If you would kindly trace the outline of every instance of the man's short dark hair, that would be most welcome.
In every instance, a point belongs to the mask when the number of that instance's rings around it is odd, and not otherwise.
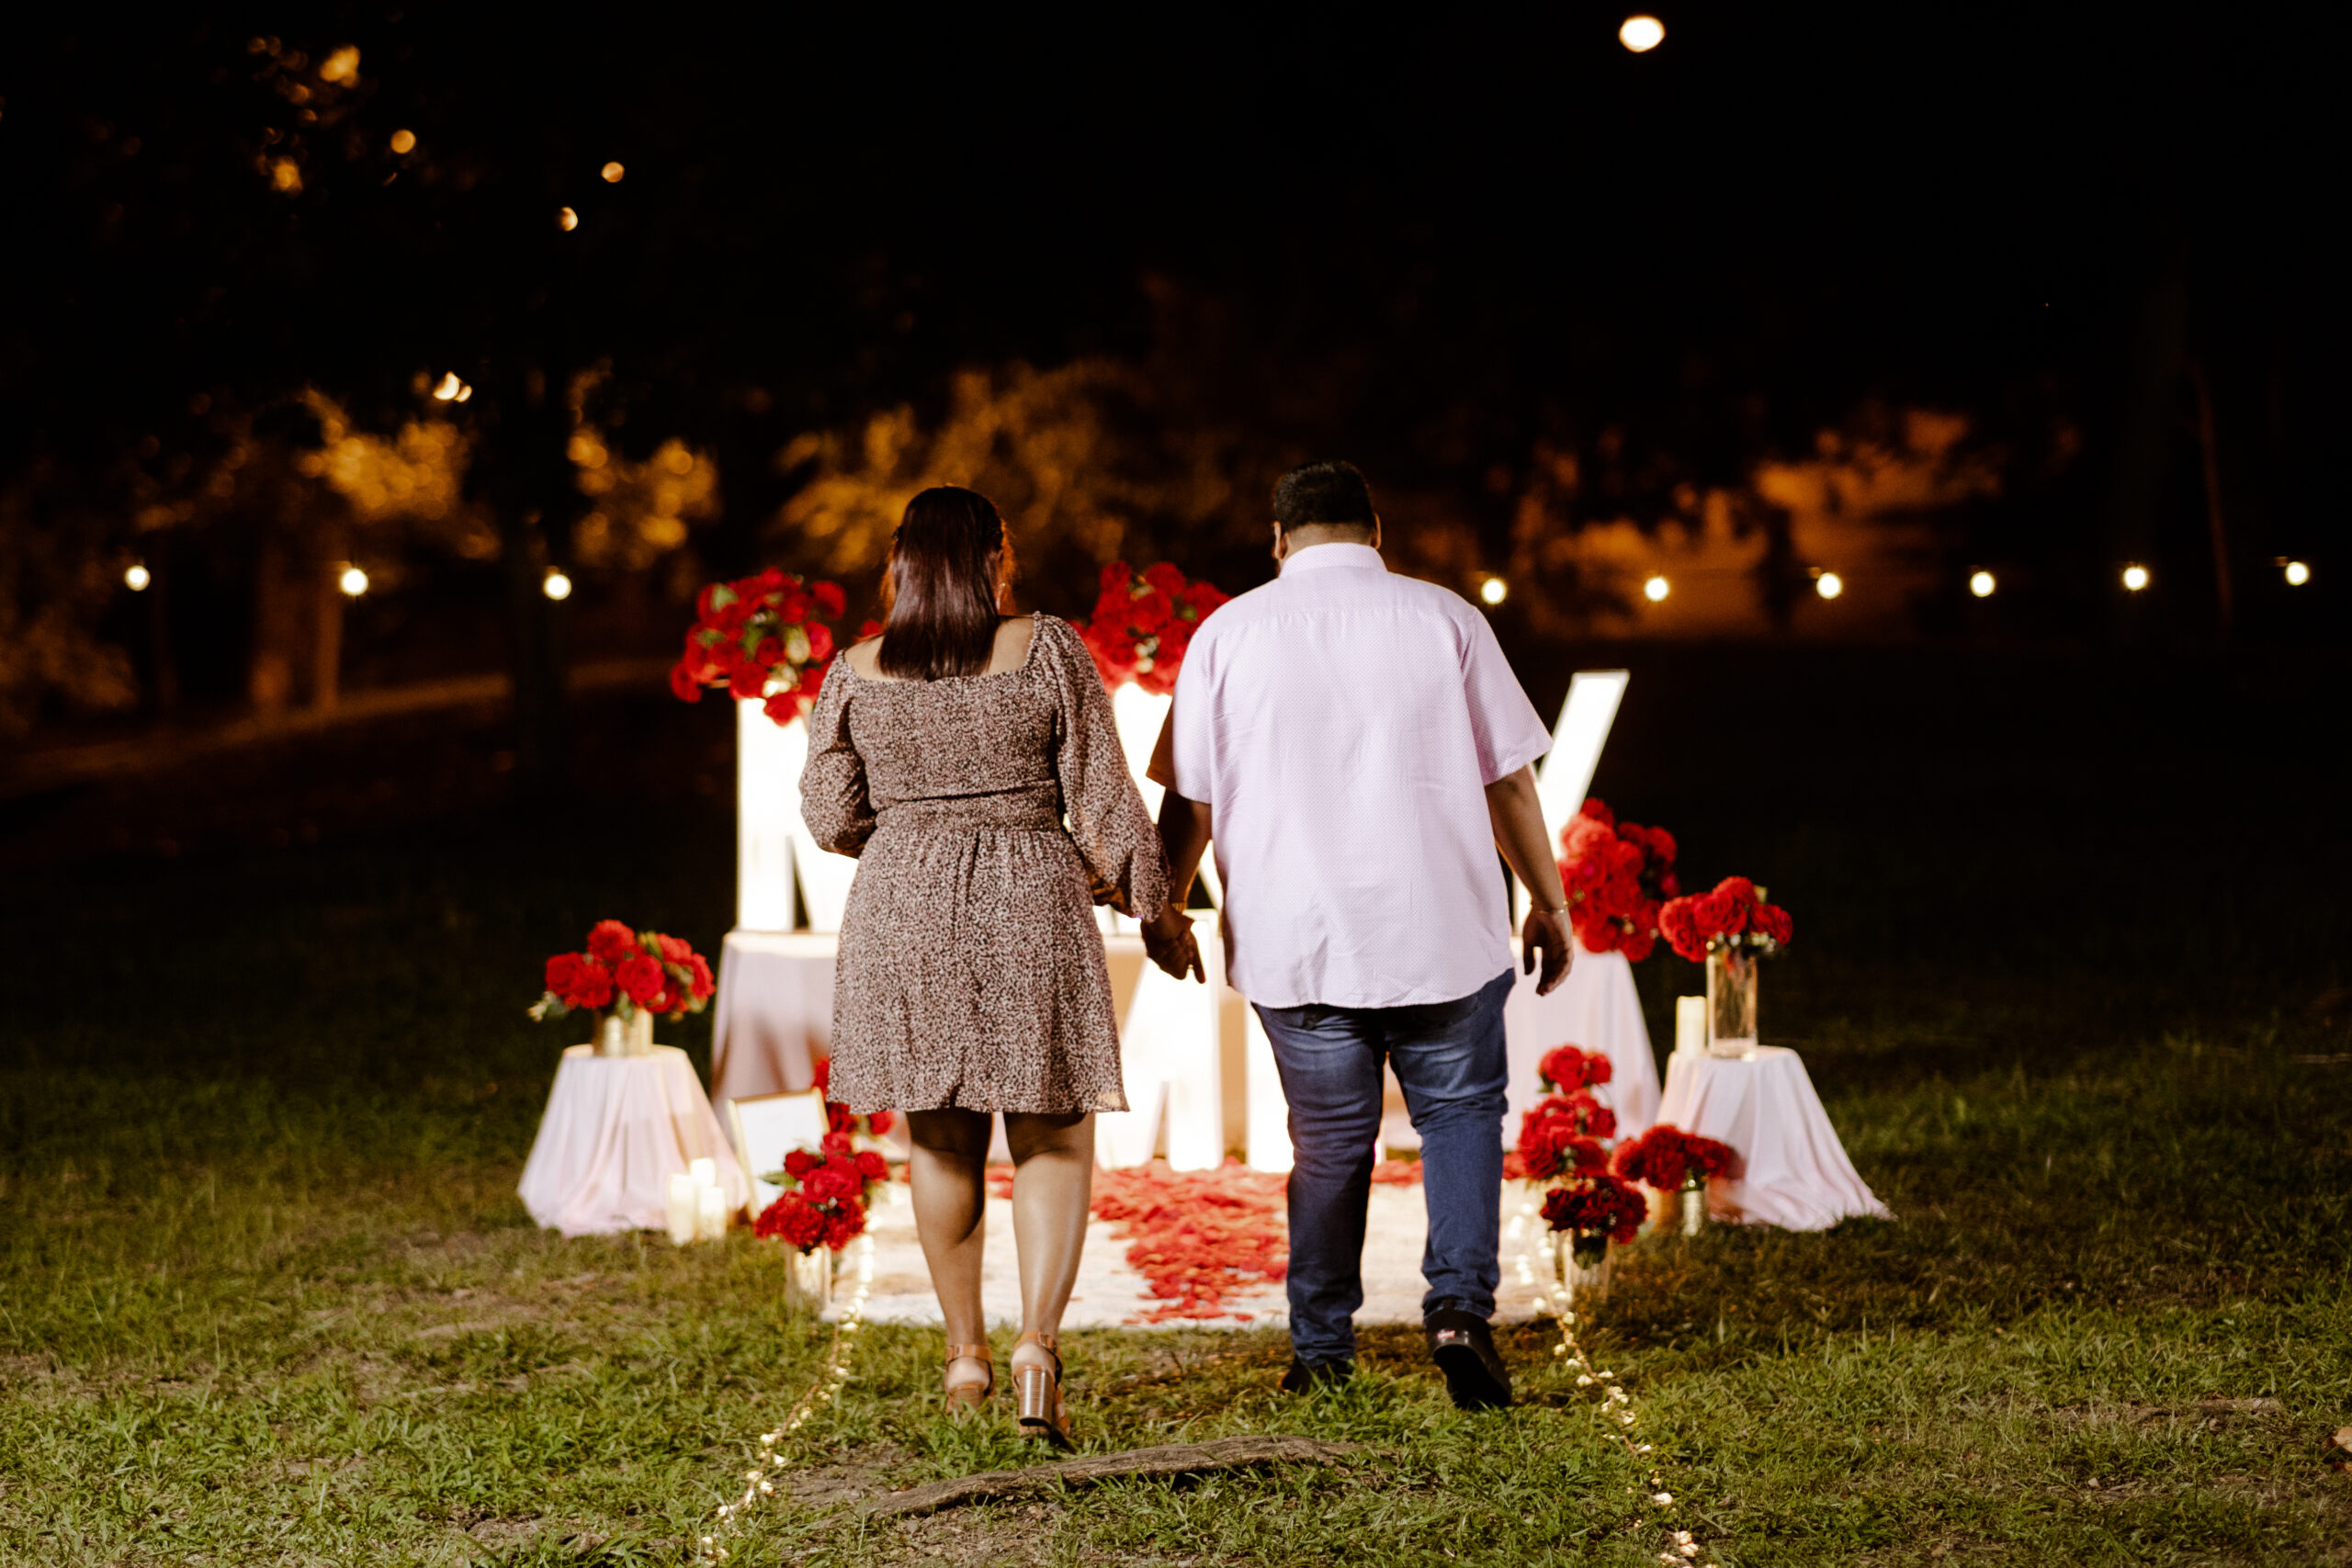
[[[1310,525],[1352,526],[1370,529],[1376,522],[1367,483],[1359,470],[1350,462],[1333,460],[1308,464],[1283,475],[1274,487],[1272,502],[1274,519],[1284,531]]]

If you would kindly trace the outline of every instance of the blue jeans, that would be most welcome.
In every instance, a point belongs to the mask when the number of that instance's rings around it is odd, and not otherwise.
[[[1421,1145],[1428,1235],[1422,1267],[1428,1285],[1423,1313],[1450,1305],[1491,1317],[1498,1280],[1499,1192],[1508,1072],[1503,1012],[1515,976],[1508,970],[1476,992],[1449,1002],[1389,1008],[1301,1007],[1256,1009],[1268,1033],[1288,1105],[1295,1165],[1288,1182],[1290,1326],[1295,1354],[1303,1361],[1351,1360],[1355,1348],[1352,1314],[1363,1304],[1362,1262],[1370,1181],[1382,1109],[1384,1057],[1393,1065]]]

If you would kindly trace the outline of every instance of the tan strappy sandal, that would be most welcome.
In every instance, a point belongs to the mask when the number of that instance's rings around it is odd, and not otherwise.
[[[988,1368],[989,1375],[984,1382],[944,1385],[943,1404],[949,1415],[962,1416],[982,1412],[993,1393],[995,1382],[994,1370],[990,1346],[984,1341],[974,1344],[949,1344],[945,1347],[944,1366],[949,1369],[958,1359],[976,1359]]]
[[[1069,1411],[1061,1395],[1062,1365],[1057,1348],[1057,1336],[1023,1332],[1017,1343],[1035,1343],[1053,1358],[1052,1369],[1034,1366],[1014,1368],[1020,1426],[1023,1437],[1045,1439],[1064,1450],[1073,1447],[1069,1427]]]

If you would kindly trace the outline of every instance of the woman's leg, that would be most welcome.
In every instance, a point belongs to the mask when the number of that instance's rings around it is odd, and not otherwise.
[[[985,1162],[991,1130],[990,1118],[983,1112],[954,1109],[909,1112],[910,1139],[910,1180],[919,1236],[943,1311],[947,1343],[972,1345],[987,1341],[980,1285],[984,1243]],[[946,1386],[976,1385],[989,1381],[985,1367],[968,1357],[949,1364]]]
[[[1015,1235],[1022,1287],[1023,1331],[1056,1336],[1078,1273],[1090,1211],[1095,1123],[1091,1113],[1060,1115],[1006,1113],[1007,1139],[1016,1165],[1012,1201]],[[1013,1365],[1052,1365],[1052,1357],[1032,1343],[1015,1347]]]

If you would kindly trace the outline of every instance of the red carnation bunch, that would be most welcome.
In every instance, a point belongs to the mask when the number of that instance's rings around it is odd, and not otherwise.
[[[1689,1133],[1667,1123],[1659,1123],[1640,1136],[1618,1146],[1611,1163],[1617,1175],[1669,1193],[1702,1184],[1710,1178],[1736,1174],[1736,1153],[1724,1143]]]
[[[1555,1231],[1604,1234],[1618,1246],[1631,1244],[1647,1215],[1647,1202],[1632,1184],[1606,1172],[1578,1177],[1548,1191],[1541,1213],[1549,1226]]]
[[[1603,1053],[1588,1051],[1572,1044],[1563,1044],[1545,1054],[1538,1063],[1538,1077],[1554,1094],[1572,1094],[1586,1088],[1609,1083],[1613,1078],[1613,1064]]]
[[[1615,1113],[1581,1090],[1571,1095],[1548,1097],[1525,1113],[1515,1152],[1521,1176],[1537,1181],[1550,1180],[1569,1170],[1605,1170],[1608,1157],[1600,1141],[1614,1136]]]
[[[1674,868],[1678,844],[1667,829],[1618,821],[1605,803],[1596,797],[1586,799],[1577,815],[1562,832],[1560,867],[1570,907],[1570,922],[1579,942],[1589,952],[1623,951],[1633,963],[1648,957],[1655,945],[1660,900],[1675,897],[1679,889]]]
[[[784,1170],[764,1175],[761,1179],[786,1190],[754,1219],[754,1235],[779,1238],[806,1254],[821,1243],[836,1254],[865,1230],[871,1189],[888,1179],[888,1164],[878,1152],[855,1150],[851,1134],[835,1131],[825,1135],[818,1151],[797,1149],[787,1155]]]
[[[1122,559],[1102,568],[1100,592],[1092,617],[1079,627],[1107,689],[1114,690],[1128,680],[1155,695],[1172,693],[1189,640],[1200,623],[1230,597],[1204,581],[1187,582],[1180,570],[1163,561],[1137,574]]]
[[[1719,948],[1747,948],[1769,956],[1792,938],[1792,921],[1785,908],[1767,903],[1765,890],[1743,876],[1727,877],[1710,892],[1672,899],[1658,911],[1657,927],[1677,953],[1694,963]]]
[[[697,620],[686,635],[684,655],[671,673],[672,691],[684,701],[698,702],[703,687],[725,688],[735,698],[763,699],[766,715],[778,725],[787,724],[811,707],[836,649],[833,632],[815,617],[839,618],[845,611],[845,597],[836,583],[809,581],[771,568],[741,581],[707,585],[697,600]]]
[[[702,1010],[715,991],[715,978],[706,960],[684,941],[652,931],[636,931],[621,921],[607,919],[597,923],[589,933],[584,952],[559,953],[546,961],[544,996],[527,1010],[533,1020],[560,1017],[574,1010],[600,1011],[610,1005],[626,1020],[640,1010],[658,1016],[675,1017]]]

